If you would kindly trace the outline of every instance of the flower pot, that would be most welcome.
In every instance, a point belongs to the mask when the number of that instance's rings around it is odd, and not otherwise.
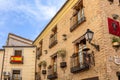
[[[119,47],[120,45],[120,43],[118,42],[114,42],[112,43],[113,47]]]
[[[46,74],[46,70],[42,70],[42,74]]]
[[[61,68],[65,68],[67,66],[66,62],[61,62],[60,65]]]

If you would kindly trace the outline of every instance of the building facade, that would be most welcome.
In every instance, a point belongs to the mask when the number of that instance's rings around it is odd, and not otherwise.
[[[32,46],[32,41],[16,35],[11,33],[8,36],[7,43],[4,47],[3,45],[4,51],[4,60],[2,74],[2,80],[35,80],[35,68],[36,52],[36,47],[34,46]]]
[[[0,49],[0,80],[1,80],[2,76],[3,63],[4,50],[5,49]]]
[[[37,56],[36,75],[36,80],[88,80],[120,80],[120,48],[119,50],[120,43],[119,39],[120,33],[120,4],[120,0],[67,0],[65,4],[63,6],[58,12],[52,19],[45,28],[34,41],[33,44],[37,46]],[[115,44],[111,44],[115,42],[118,42]]]

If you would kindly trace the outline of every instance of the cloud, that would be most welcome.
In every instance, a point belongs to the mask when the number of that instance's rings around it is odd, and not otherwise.
[[[13,11],[22,12],[26,15],[28,16],[26,17],[36,18],[34,19],[41,20],[46,20],[51,18],[52,17],[53,17],[60,7],[66,0],[34,0],[34,3],[33,4],[29,3],[29,0],[28,3],[21,3],[21,5],[19,0],[18,1],[16,0],[0,0],[0,11],[8,12],[9,11]],[[24,0],[21,0],[21,2],[24,2]],[[45,3],[47,4],[42,4]]]
[[[1,39],[0,44],[1,44],[6,41],[7,35],[10,32],[14,30],[15,31],[16,29],[25,28],[24,26],[26,26],[28,31],[25,32],[32,31],[35,33],[30,35],[33,35],[33,37],[30,36],[30,40],[32,38],[34,40],[42,30],[49,21],[56,13],[60,8],[66,0],[0,0],[0,18],[1,16],[0,21],[0,41]],[[32,28],[33,30],[28,30],[31,29],[30,26],[34,27]],[[15,33],[20,32],[20,31],[16,31]],[[24,32],[21,31],[21,33],[17,33],[20,34]],[[29,38],[28,36],[27,38]]]

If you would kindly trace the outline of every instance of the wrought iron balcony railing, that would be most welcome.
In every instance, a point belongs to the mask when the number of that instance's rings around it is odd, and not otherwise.
[[[75,54],[75,55],[71,57],[71,69],[70,67],[71,73],[77,73],[83,71],[88,70],[90,66],[89,67],[89,63],[85,60],[86,58],[84,55],[83,60],[84,60],[82,64],[80,64],[79,59],[80,61],[78,54]]]
[[[52,36],[51,35],[49,46],[49,48],[51,48],[55,45],[57,44],[57,33],[55,34]]]
[[[79,24],[83,23],[86,19],[86,17],[84,16],[79,20],[78,21],[76,20],[70,28],[70,32],[71,32],[78,27]]]

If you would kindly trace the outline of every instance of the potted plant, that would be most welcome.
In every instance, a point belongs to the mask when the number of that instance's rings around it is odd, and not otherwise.
[[[114,37],[112,39],[112,43],[113,47],[119,47],[120,45],[120,38]]]
[[[38,65],[40,68],[42,64],[42,63],[41,61]]]
[[[47,65],[46,61],[42,61],[42,66],[45,68]]]
[[[46,70],[42,70],[42,74],[46,74]]]
[[[51,69],[53,67],[50,65],[49,64],[48,69]]]
[[[46,70],[45,69],[47,65],[46,61],[42,61],[42,65],[44,68],[44,70],[42,70],[42,74],[46,74]]]
[[[60,64],[61,69],[62,68],[65,68],[67,65],[64,59],[65,59],[66,55],[66,50],[64,49],[60,49],[62,50],[58,50],[58,52],[57,52],[60,57],[61,57],[62,61]]]

